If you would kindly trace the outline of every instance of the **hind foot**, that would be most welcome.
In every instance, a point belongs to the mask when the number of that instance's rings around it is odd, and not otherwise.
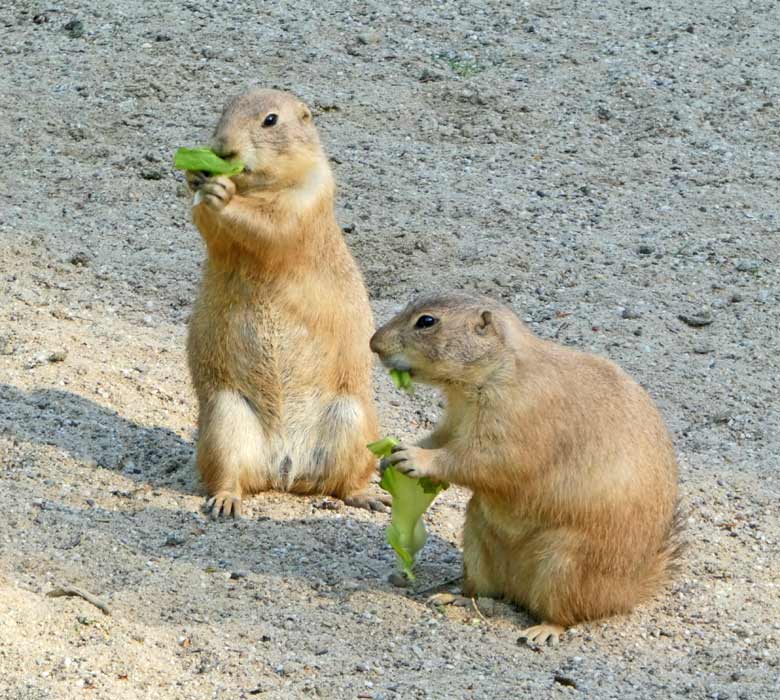
[[[553,646],[557,646],[560,640],[560,635],[564,634],[565,628],[559,625],[548,623],[541,624],[530,627],[523,630],[518,638],[518,643],[524,643],[528,645],[542,645],[549,644]]]
[[[240,496],[234,492],[226,491],[220,491],[206,501],[205,509],[212,519],[216,520],[222,517],[232,517],[238,520],[242,515],[242,502]]]
[[[360,508],[372,511],[384,512],[388,512],[392,503],[392,498],[388,495],[379,495],[377,496],[366,493],[360,493],[343,499],[344,504],[351,507]]]
[[[473,598],[458,594],[446,593],[439,593],[428,597],[427,602],[432,605],[437,606],[451,606],[469,608],[483,619],[495,616],[499,612],[500,601],[490,597],[483,596]]]
[[[471,599],[462,595],[444,592],[431,595],[427,600],[427,602],[432,605],[438,605],[443,606],[450,605],[458,607],[468,607],[471,603]]]

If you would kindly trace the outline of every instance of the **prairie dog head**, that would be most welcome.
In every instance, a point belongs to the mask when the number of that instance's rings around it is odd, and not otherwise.
[[[507,362],[506,342],[508,335],[516,335],[519,322],[509,309],[490,299],[456,294],[422,297],[412,301],[405,309],[376,331],[370,342],[371,348],[388,368],[409,371],[414,380],[434,384],[479,384]]]
[[[254,88],[230,100],[224,109],[210,143],[212,150],[225,159],[237,158],[244,162],[245,170],[233,178],[240,192],[257,189],[277,190],[303,187],[313,184],[312,179],[325,179],[329,170],[309,108],[301,101],[289,93],[276,90]]]

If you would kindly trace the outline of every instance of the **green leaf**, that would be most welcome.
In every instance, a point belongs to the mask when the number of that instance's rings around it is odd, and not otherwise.
[[[387,540],[396,552],[399,566],[410,580],[414,579],[413,570],[417,553],[421,550],[427,539],[427,534],[422,517],[424,513],[439,492],[444,489],[444,485],[426,492],[419,480],[406,476],[390,465],[385,470],[379,485],[393,496],[391,523],[387,531]]]
[[[377,456],[381,458],[388,457],[392,452],[392,448],[398,444],[397,440],[391,437],[387,437],[371,443],[367,445],[368,449]]]
[[[438,494],[448,487],[447,483],[434,481],[426,477],[419,479],[406,476],[391,465],[384,470],[379,486],[392,495],[392,510],[391,521],[386,533],[387,541],[396,552],[399,566],[409,580],[414,580],[413,569],[417,554],[423,547],[427,539],[427,534],[422,517],[424,513]],[[392,452],[392,448],[398,444],[395,439],[388,437],[368,445],[374,454],[381,457],[388,457]]]
[[[439,492],[448,488],[449,484],[446,482],[436,482],[427,477],[422,477],[417,480],[420,486],[426,494],[438,495]]]
[[[413,572],[413,568],[415,563],[415,554],[424,545],[427,540],[427,535],[422,520],[419,520],[415,528],[414,536],[415,542],[411,544],[399,528],[393,524],[389,525],[386,532],[386,539],[396,553],[399,566],[403,572],[410,581],[414,581],[416,577]],[[412,550],[418,543],[417,549]]]
[[[244,168],[244,163],[239,160],[228,161],[221,158],[209,148],[201,147],[197,148],[179,148],[176,152],[174,158],[174,167],[181,170],[206,172],[215,175],[234,175],[240,173]]]
[[[403,390],[408,392],[412,390],[412,382],[410,373],[407,371],[403,371],[395,369],[391,369],[389,372],[391,379],[396,388]]]

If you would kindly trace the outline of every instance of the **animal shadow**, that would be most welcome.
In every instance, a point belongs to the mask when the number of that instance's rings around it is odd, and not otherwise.
[[[214,522],[200,512],[143,506],[141,514],[129,491],[127,507],[112,511],[89,507],[81,509],[48,501],[41,517],[51,518],[61,525],[41,532],[63,540],[49,543],[54,549],[70,547],[100,531],[120,537],[124,545],[144,556],[166,556],[206,571],[234,573],[246,572],[263,578],[297,578],[323,594],[341,596],[363,587],[382,587],[394,595],[414,595],[417,590],[454,580],[460,573],[460,556],[456,546],[430,532],[417,568],[418,580],[412,589],[395,588],[387,582],[387,576],[396,569],[395,554],[385,540],[386,516],[376,514],[369,520],[351,517],[352,509],[345,506],[337,515],[314,515],[323,497],[288,496],[312,502],[312,517],[277,519],[269,516],[281,494],[258,494],[247,500],[245,519]],[[73,392],[48,388],[28,392],[0,383],[0,434],[17,442],[56,447],[81,462],[118,472],[134,481],[191,494],[198,491],[193,465],[194,445],[168,428],[144,426]]]
[[[119,472],[135,481],[191,492],[196,489],[190,466],[194,456],[194,445],[168,428],[145,426],[123,417],[115,411],[68,391],[48,388],[26,392],[10,385],[0,384],[0,433],[20,441],[41,445],[54,446],[82,462]]]

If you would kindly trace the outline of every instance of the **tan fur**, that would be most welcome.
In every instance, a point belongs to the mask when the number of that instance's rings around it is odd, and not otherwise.
[[[233,178],[190,175],[188,179],[196,194],[193,217],[208,249],[200,291],[192,314],[188,340],[189,366],[199,402],[198,469],[217,510],[228,514],[243,495],[271,489],[344,496],[364,488],[376,463],[364,445],[377,437],[377,425],[370,378],[372,358],[367,344],[374,326],[363,279],[347,247],[333,213],[334,182],[308,108],[289,94],[268,90],[253,90],[229,102],[214,133],[211,148],[224,157],[239,157],[246,165],[245,171]],[[263,121],[269,113],[279,114],[277,124],[263,127]]]
[[[467,511],[464,533],[464,594],[503,597],[520,604],[547,623],[563,626],[625,612],[657,591],[664,582],[678,554],[677,467],[671,440],[656,407],[643,389],[612,362],[536,338],[508,308],[490,300],[454,295],[417,300],[375,333],[370,345],[388,367],[410,370],[414,380],[441,386],[447,401],[445,415],[431,436],[399,453],[399,467],[414,476],[428,476],[466,486],[474,492]],[[414,328],[416,320],[425,313],[439,320],[430,328]]]

